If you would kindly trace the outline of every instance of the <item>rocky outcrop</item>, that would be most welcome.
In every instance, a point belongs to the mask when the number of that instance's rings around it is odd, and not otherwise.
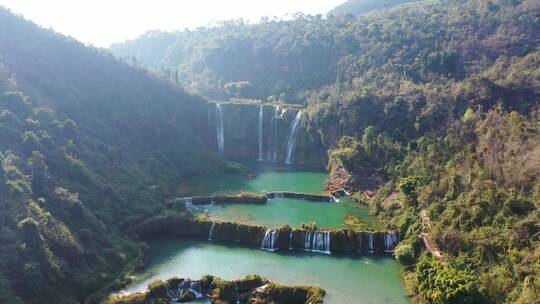
[[[269,193],[265,193],[265,196],[270,199],[279,198],[289,198],[296,199],[313,201],[318,202],[334,202],[336,198],[330,195],[318,194],[301,193],[293,192],[267,192]]]
[[[182,201],[187,204],[200,205],[215,203],[219,204],[232,203],[241,203],[262,204],[266,203],[269,199],[263,194],[248,192],[242,192],[240,193],[236,193],[224,195],[200,196],[190,197],[176,198],[169,201],[169,205],[175,202],[173,201]]]
[[[176,202],[182,202],[186,204],[201,205],[216,203],[217,204],[237,203],[260,204],[265,204],[269,199],[288,198],[318,202],[337,202],[337,198],[346,195],[344,190],[332,191],[331,194],[316,194],[293,192],[266,192],[261,194],[250,192],[243,192],[224,195],[199,196],[191,197],[186,197],[169,199],[167,203],[170,210]]]
[[[305,303],[318,304],[322,304],[325,293],[325,291],[318,287],[304,286],[287,286],[275,284],[270,282],[266,279],[256,275],[249,275],[242,279],[231,281],[221,279],[213,276],[207,275],[198,280],[194,280],[174,277],[165,281],[158,280],[150,284],[145,292],[126,295],[115,295],[111,296],[106,300],[105,304],[133,304],[188,303],[198,298],[210,298],[213,303],[217,304],[238,303],[280,303],[301,304]]]
[[[299,228],[292,228],[288,226],[270,229],[262,226],[250,225],[228,222],[217,222],[206,219],[197,219],[186,216],[159,216],[148,220],[135,227],[132,232],[143,238],[147,238],[158,235],[167,235],[175,237],[204,239],[219,242],[240,244],[245,246],[273,251],[284,250],[290,250],[309,251],[329,254],[334,253],[344,253],[359,254],[392,252],[400,240],[396,231],[356,231],[348,229],[338,230],[315,230]]]

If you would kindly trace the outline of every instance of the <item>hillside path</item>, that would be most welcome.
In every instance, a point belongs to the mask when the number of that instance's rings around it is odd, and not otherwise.
[[[430,220],[426,209],[421,209],[420,213],[421,219],[422,230],[421,233],[421,237],[426,247],[426,249],[432,253],[432,255],[440,261],[444,261],[444,258],[441,251],[437,246],[435,242],[429,237],[428,230],[430,226]]]

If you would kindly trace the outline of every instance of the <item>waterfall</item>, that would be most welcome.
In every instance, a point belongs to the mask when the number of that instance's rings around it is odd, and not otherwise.
[[[304,250],[314,252],[320,253],[331,254],[330,247],[330,232],[318,231],[306,231],[304,242]]]
[[[235,283],[235,292],[236,290],[237,299],[236,304],[240,304],[240,295],[238,287],[238,283],[236,281]]]
[[[267,229],[264,236],[263,241],[262,239],[261,249],[269,251],[274,251],[278,250],[277,245],[277,240],[279,233],[278,229]]]
[[[179,286],[177,290],[177,296],[181,297],[184,293],[185,287],[184,289],[185,282],[183,279],[179,284]]]
[[[258,144],[259,148],[258,153],[258,161],[262,161],[264,160],[263,155],[263,105],[261,104],[259,111],[258,131]]]
[[[188,289],[194,294],[196,298],[201,298],[204,296],[202,292],[201,285],[202,284],[198,281],[192,281]]]
[[[287,164],[292,164],[295,150],[297,134],[298,132],[298,128],[302,114],[302,113],[301,109],[297,114],[291,126],[290,132],[287,145],[287,156],[285,162]]]
[[[398,237],[397,232],[386,232],[384,236],[384,240],[385,252],[394,252],[395,247],[397,244],[399,240]]]
[[[224,154],[224,129],[223,116],[221,104],[216,104],[216,131],[218,147],[218,151],[220,154]]]
[[[212,222],[212,224],[209,231],[209,236],[208,240],[211,241],[212,241],[212,237],[214,228],[215,226],[215,222]]]
[[[275,106],[274,110],[274,114],[273,121],[274,125],[273,132],[274,132],[273,137],[273,162],[276,162],[277,160],[277,149],[278,129],[279,107],[277,106]]]
[[[174,301],[174,297],[170,289],[170,287],[168,283],[166,281],[165,284],[167,288],[167,296],[172,300],[170,301]]]
[[[346,196],[350,196],[350,194],[346,189],[342,189],[342,190],[345,195]]]
[[[374,253],[373,240],[373,234],[374,233],[370,232],[368,234],[368,252],[370,253]]]
[[[192,205],[192,199],[191,197],[187,197],[185,198],[184,199],[184,203],[187,205]]]
[[[340,201],[338,198],[333,195],[330,195],[331,201],[331,202],[335,203],[339,203]]]
[[[290,234],[289,249],[290,250],[294,249],[293,248],[293,231],[291,230]]]

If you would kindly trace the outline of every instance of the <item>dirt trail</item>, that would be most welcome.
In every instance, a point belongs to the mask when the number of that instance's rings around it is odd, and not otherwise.
[[[421,237],[425,245],[427,250],[431,252],[434,257],[441,261],[445,261],[441,251],[437,246],[434,241],[430,238],[428,232],[427,232],[430,226],[430,220],[427,214],[427,210],[425,209],[421,209],[420,213],[422,225],[422,228]]]

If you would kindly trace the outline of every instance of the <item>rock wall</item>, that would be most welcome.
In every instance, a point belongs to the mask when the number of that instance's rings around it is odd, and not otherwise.
[[[164,281],[159,280],[151,283],[145,292],[126,295],[113,295],[106,300],[106,304],[148,304],[169,303],[173,302],[180,303],[188,303],[198,298],[210,298],[213,303],[221,304],[230,303],[278,303],[301,304],[307,303],[316,304],[322,304],[325,293],[325,291],[318,287],[304,286],[287,286],[275,284],[270,282],[266,279],[256,275],[249,275],[242,279],[231,281],[225,280],[213,276],[207,275],[198,280],[174,277]]]
[[[135,227],[133,232],[143,238],[147,238],[158,235],[166,235],[185,238],[195,238],[219,242],[240,244],[249,247],[260,248],[268,228],[260,226],[226,222],[214,222],[207,219],[196,219],[184,216],[167,217],[159,216],[148,220]],[[383,253],[387,251],[392,251],[399,241],[398,233],[391,231],[354,231],[349,229],[316,231],[285,226],[280,228],[275,228],[277,235],[275,246],[276,250],[283,250],[316,251],[306,247],[306,241],[314,238],[314,232],[329,233],[329,248],[317,251],[332,253],[358,253],[362,254],[369,253]]]

